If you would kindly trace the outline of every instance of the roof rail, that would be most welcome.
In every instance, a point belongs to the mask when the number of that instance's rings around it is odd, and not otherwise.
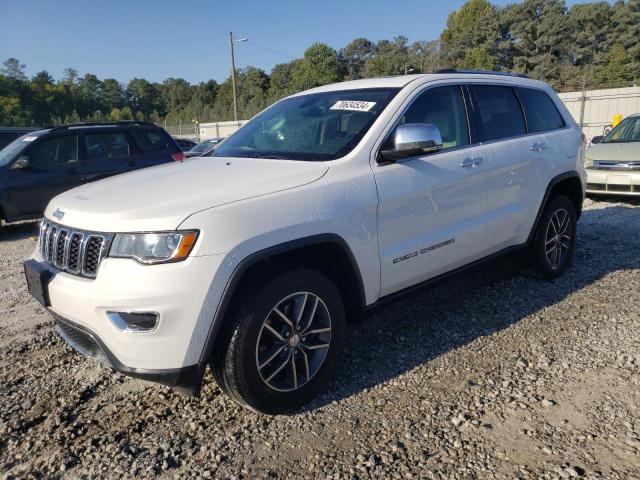
[[[52,128],[53,131],[65,130],[71,128],[85,127],[100,126],[126,126],[130,125],[151,126],[155,126],[155,124],[151,122],[144,121],[128,120],[123,121],[107,122],[76,122]]]
[[[452,68],[448,68],[446,69],[440,69],[433,72],[436,74],[449,74],[453,73],[468,74],[479,74],[494,75],[514,77],[525,78],[529,78],[525,75],[516,73],[485,70],[460,69]]]

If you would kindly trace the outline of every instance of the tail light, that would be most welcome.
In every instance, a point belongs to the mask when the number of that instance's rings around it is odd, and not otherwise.
[[[173,160],[177,162],[181,162],[184,161],[185,157],[185,156],[184,152],[180,151],[182,152],[177,152],[172,154],[171,156]]]

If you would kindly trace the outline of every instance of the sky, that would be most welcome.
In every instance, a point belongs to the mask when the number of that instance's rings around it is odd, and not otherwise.
[[[269,72],[274,65],[300,57],[313,42],[324,42],[336,49],[342,48],[351,40],[361,37],[374,41],[405,35],[411,41],[436,39],[445,26],[448,15],[463,4],[465,0],[321,0],[312,2],[303,0],[230,0],[226,2],[210,0],[84,0],[0,0],[0,63],[12,56],[26,65],[27,76],[46,69],[55,79],[61,78],[63,70],[68,67],[75,68],[80,74],[93,73],[101,79],[114,78],[122,82],[138,77],[160,82],[169,77],[183,78],[192,83],[214,79],[221,83],[230,73],[228,35],[231,30],[236,38],[248,38],[247,42],[235,44],[236,68],[242,68],[251,65]],[[507,0],[493,0],[494,5],[502,5],[514,2]],[[567,0],[567,6],[580,1]]]

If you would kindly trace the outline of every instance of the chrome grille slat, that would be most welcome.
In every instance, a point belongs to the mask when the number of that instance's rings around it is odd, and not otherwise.
[[[40,231],[38,249],[45,261],[56,268],[72,274],[95,279],[101,261],[106,255],[113,235],[82,231],[78,231],[62,227],[47,220],[43,220]]]

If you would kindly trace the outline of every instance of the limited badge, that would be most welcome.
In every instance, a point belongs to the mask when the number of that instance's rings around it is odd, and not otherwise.
[[[333,110],[338,110],[361,111],[366,112],[370,110],[376,105],[376,102],[358,101],[347,100],[343,100],[335,103],[330,109]]]

